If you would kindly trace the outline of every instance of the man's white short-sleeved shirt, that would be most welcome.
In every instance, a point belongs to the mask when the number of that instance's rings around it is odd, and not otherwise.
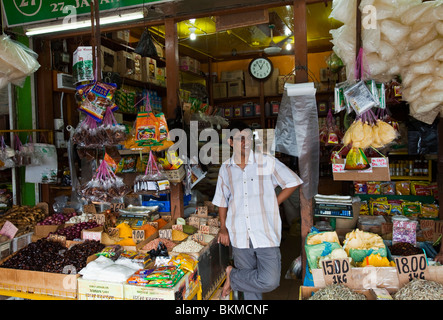
[[[224,162],[220,167],[215,194],[212,202],[215,206],[228,208],[226,222],[232,246],[239,248],[249,248],[250,240],[254,248],[275,247],[279,246],[281,241],[281,221],[275,189],[278,185],[283,189],[299,185],[303,183],[299,176],[274,157],[264,154],[251,152],[246,166],[243,170],[235,163],[233,157]]]

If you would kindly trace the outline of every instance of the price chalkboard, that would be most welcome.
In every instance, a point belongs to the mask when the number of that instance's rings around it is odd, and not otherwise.
[[[427,267],[427,262],[426,258],[424,254],[415,255],[400,257],[396,257],[395,261],[397,269],[400,287],[416,278],[421,279],[429,279],[429,271]]]
[[[350,271],[351,270],[349,261],[346,257],[342,259],[322,260],[322,268],[326,286],[327,285],[332,284],[343,284],[348,285],[352,281],[352,277]]]

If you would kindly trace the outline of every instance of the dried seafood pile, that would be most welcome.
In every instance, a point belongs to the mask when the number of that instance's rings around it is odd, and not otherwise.
[[[418,279],[415,279],[410,282],[401,288],[394,296],[394,300],[443,300],[443,285],[434,281]]]
[[[312,295],[308,300],[366,300],[366,296],[362,294],[355,292],[349,288],[343,285],[336,284],[332,284],[320,289]]]

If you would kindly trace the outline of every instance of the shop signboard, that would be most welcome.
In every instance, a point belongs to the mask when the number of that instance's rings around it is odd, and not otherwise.
[[[91,10],[90,6],[91,0],[6,0],[2,0],[2,4],[4,11],[7,26],[9,27],[46,22],[62,19],[72,14],[81,15],[90,14]],[[172,0],[98,0],[99,6],[101,12],[108,11],[115,11],[123,9],[130,9],[144,6],[156,3],[174,1]]]

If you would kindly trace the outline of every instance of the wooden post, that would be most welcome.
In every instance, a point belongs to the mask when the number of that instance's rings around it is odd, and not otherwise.
[[[166,95],[167,104],[165,114],[168,119],[172,119],[175,115],[175,111],[178,105],[179,76],[178,70],[179,68],[178,42],[177,31],[177,26],[176,21],[172,18],[166,18],[165,21],[165,47],[166,69],[166,77],[167,97]]]

